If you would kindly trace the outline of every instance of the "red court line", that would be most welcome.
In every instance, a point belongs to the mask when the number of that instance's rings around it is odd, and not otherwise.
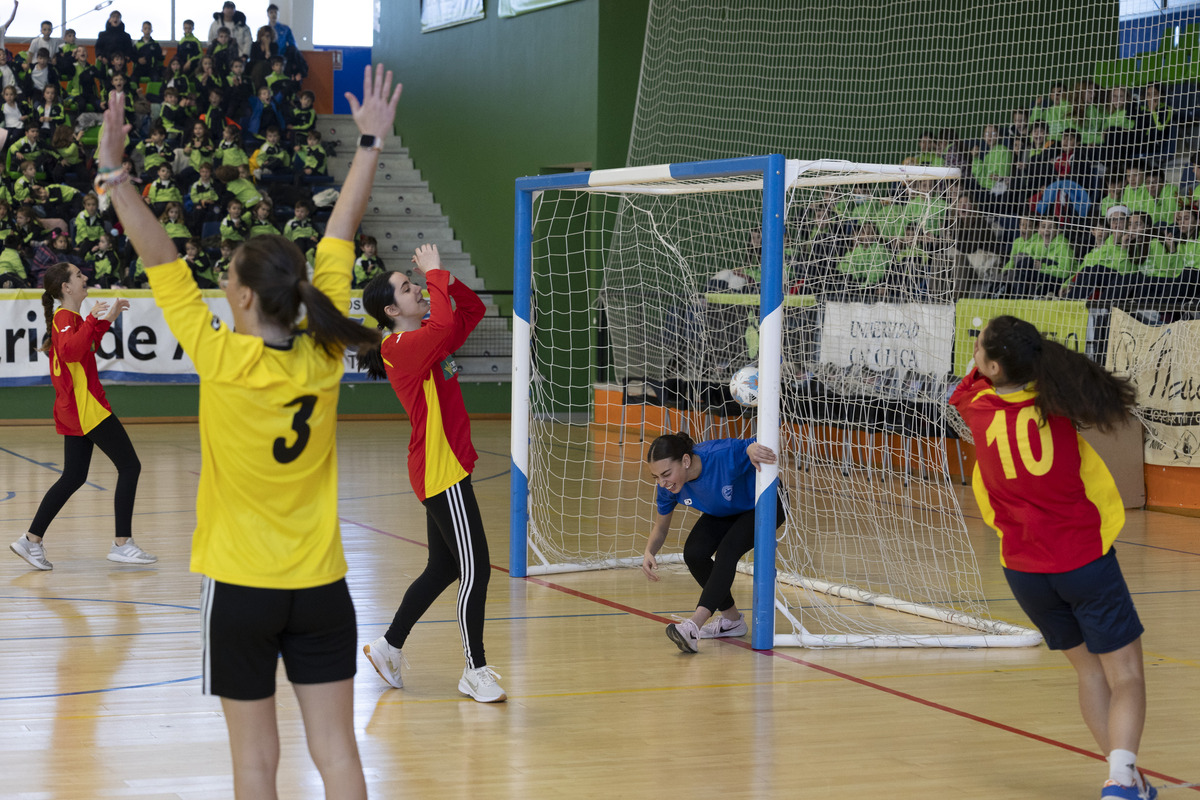
[[[719,643],[739,647],[758,655],[778,658],[872,689],[937,710],[1100,761],[1107,761],[1104,756],[1069,744],[901,691],[775,650],[755,651],[747,642],[725,639]],[[525,577],[524,581],[633,615],[664,623],[672,621],[665,617],[535,577]],[[345,522],[396,539],[423,547],[427,544],[369,526],[344,518],[338,518]],[[1184,784],[1188,781],[1138,766],[1144,774],[1176,784]],[[492,564],[492,569],[508,574],[508,569]],[[1189,786],[1195,791],[1200,791],[1200,786]]]

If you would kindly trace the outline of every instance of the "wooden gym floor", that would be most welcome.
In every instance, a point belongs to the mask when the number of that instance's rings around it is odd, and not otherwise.
[[[510,700],[485,706],[456,694],[462,659],[450,589],[417,627],[404,652],[411,664],[403,690],[390,690],[361,657],[356,687],[358,738],[372,796],[380,798],[782,798],[1096,798],[1107,772],[1076,709],[1073,673],[1060,655],[1037,649],[961,651],[751,651],[747,641],[705,642],[698,656],[681,655],[662,632],[669,615],[692,610],[699,590],[679,567],[652,585],[636,569],[517,580],[507,577],[508,424],[484,420],[473,427],[481,458],[473,478],[489,533],[493,566],[485,642]],[[161,558],[153,567],[122,566],[107,562],[115,470],[97,451],[89,482],[70,502],[45,538],[54,571],[37,572],[8,552],[0,560],[0,677],[0,798],[225,798],[233,795],[226,732],[217,700],[200,694],[198,578],[187,570],[199,456],[194,425],[129,425],[143,465],[135,522],[137,542]],[[1200,782],[1200,519],[1131,511],[1118,551],[1144,623],[1149,712],[1139,761],[1158,784]],[[425,517],[405,477],[406,421],[342,422],[340,440],[343,533],[362,644],[383,633],[405,588],[425,564]],[[50,426],[0,427],[0,547],[21,535],[61,461],[61,439]],[[280,669],[281,798],[322,797],[320,780],[306,752],[298,709]],[[1027,624],[1003,582],[994,546],[965,487],[962,495],[994,617]],[[749,580],[739,576],[734,595],[749,601]],[[1200,797],[1181,787],[1162,799]]]

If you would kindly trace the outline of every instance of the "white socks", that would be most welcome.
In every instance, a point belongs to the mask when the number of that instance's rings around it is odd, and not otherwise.
[[[1123,786],[1139,786],[1139,778],[1136,769],[1136,754],[1127,750],[1115,749],[1107,757],[1110,769],[1109,779]]]

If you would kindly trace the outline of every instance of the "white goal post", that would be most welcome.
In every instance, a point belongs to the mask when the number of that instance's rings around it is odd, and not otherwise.
[[[813,219],[788,217],[797,192],[808,198],[802,214],[847,214],[866,208],[927,210],[900,221],[905,237],[929,223],[932,186],[952,186],[957,169],[797,160],[765,156],[521,178],[516,181],[512,404],[512,462],[509,570],[514,576],[638,565],[654,491],[645,477],[642,453],[652,434],[689,427],[695,439],[750,435],[781,455],[778,465],[763,466],[756,479],[756,531],[753,555],[753,647],[796,646],[1029,646],[1041,641],[1036,632],[989,618],[961,515],[952,494],[910,478],[912,459],[948,486],[946,459],[927,432],[898,434],[908,418],[892,412],[919,394],[922,412],[944,421],[929,393],[945,388],[902,368],[810,370],[812,347],[830,348],[834,337],[819,328],[865,307],[847,296],[809,292],[789,272],[800,259],[784,252],[794,224],[815,225]],[[752,418],[737,411],[700,412],[699,395],[713,396],[747,357],[758,364],[761,397]],[[913,313],[912,329],[944,319],[931,276],[920,276],[920,297],[898,284],[889,291],[888,313]],[[835,421],[808,415],[813,382],[840,387]],[[914,591],[890,591],[895,573],[872,579],[860,562],[913,573]],[[896,492],[898,512],[845,488],[852,483]],[[929,620],[934,628],[910,630],[889,621],[897,616]],[[809,631],[811,598],[820,595],[821,631]],[[776,531],[776,502],[783,492],[786,522]],[[776,634],[777,609],[793,630]],[[864,614],[839,609],[850,604],[870,609]]]

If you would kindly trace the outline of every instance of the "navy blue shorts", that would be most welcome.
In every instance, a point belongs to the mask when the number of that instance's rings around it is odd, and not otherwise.
[[[1004,569],[1005,576],[1018,603],[1043,635],[1049,648],[1053,650],[1067,650],[1086,643],[1088,651],[1094,654],[1113,652],[1135,641],[1144,631],[1116,558],[1115,549],[1111,549],[1106,555],[1077,569],[1063,573],[1030,573]]]
[[[290,682],[297,684],[318,684],[354,678],[357,661],[357,631],[354,607],[344,579],[327,585],[295,590],[255,588],[223,583],[204,577],[201,609],[203,642],[203,693],[238,700],[259,700],[275,695],[277,665],[281,656]]]

